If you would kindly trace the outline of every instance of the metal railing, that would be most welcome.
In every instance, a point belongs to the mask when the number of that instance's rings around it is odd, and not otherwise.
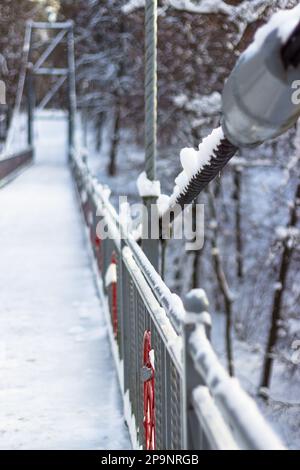
[[[202,290],[191,291],[182,302],[176,295],[172,294],[153,267],[138,244],[129,235],[125,239],[125,231],[114,208],[109,201],[109,190],[95,179],[90,172],[85,159],[79,154],[72,153],[71,165],[79,199],[87,226],[99,288],[107,318],[111,341],[124,400],[125,415],[134,447],[149,449],[283,449],[282,444],[265,422],[253,400],[243,391],[236,379],[230,378],[218,359],[209,341],[210,323],[205,294]],[[100,238],[97,229],[99,223],[104,225],[109,236]]]
[[[70,162],[78,194],[88,231],[99,289],[107,319],[112,347],[124,400],[124,410],[134,447],[149,449],[266,449],[282,449],[282,445],[262,417],[254,402],[242,389],[237,381],[229,376],[219,361],[209,341],[210,317],[207,311],[208,306],[204,292],[200,290],[191,291],[183,301],[169,290],[141,248],[131,236],[126,233],[117,213],[109,201],[107,188],[98,183],[89,170],[85,160],[74,151],[74,124],[76,103],[74,69],[74,50],[72,24],[28,23],[25,38],[23,67],[19,83],[15,109],[5,148],[10,150],[16,142],[24,147],[29,144],[29,148],[20,154],[13,154],[0,160],[0,179],[32,159],[32,112],[31,91],[28,89],[27,130],[27,139],[24,145],[17,133],[18,127],[23,129],[21,105],[27,77],[28,88],[32,87],[30,76],[33,71],[37,74],[68,75],[69,89],[69,140]],[[147,23],[148,74],[150,81],[146,79],[146,94],[149,98],[146,111],[147,145],[146,165],[148,177],[153,181],[155,174],[156,103],[156,10],[156,1],[147,0],[146,5]],[[42,61],[57,45],[63,34],[59,34],[41,57],[35,70],[29,67],[32,27],[68,29],[68,69],[41,68]],[[109,236],[100,238],[97,232],[98,223],[104,223]],[[43,107],[62,84],[61,79],[42,102]],[[146,250],[155,261],[157,247],[145,246]]]
[[[6,154],[0,155],[0,186],[1,186],[9,180],[14,176],[15,176],[18,171],[25,166],[30,164],[33,160],[33,147],[29,147],[21,151],[17,152],[7,155]]]

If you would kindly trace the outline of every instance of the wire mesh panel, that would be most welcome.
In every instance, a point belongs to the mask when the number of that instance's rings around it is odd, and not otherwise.
[[[117,254],[117,306],[118,330],[117,339],[119,354],[120,359],[123,361],[123,368],[125,367],[124,356],[125,341],[125,337],[124,333],[126,326],[126,320],[124,317],[127,311],[127,290],[128,289],[124,290],[124,284],[126,287],[126,269],[123,262],[121,254]]]
[[[122,332],[123,354],[124,381],[124,391],[127,392],[130,388],[131,383],[130,382],[131,378],[130,369],[130,351],[131,347],[130,338],[131,333],[130,326],[130,316],[129,314],[133,300],[132,299],[132,290],[133,288],[132,281],[125,266],[123,259],[122,261],[122,281],[121,285],[122,289],[122,308],[123,312],[122,316],[123,322]]]
[[[136,289],[136,314],[135,312],[137,330],[136,328],[137,335],[137,339],[136,364],[138,375],[137,374],[138,381],[136,389],[137,391],[137,413],[136,418],[138,425],[140,438],[140,442],[145,446],[144,431],[144,413],[143,382],[141,373],[143,365],[143,357],[144,335],[147,328],[147,321],[148,313],[146,308],[144,304],[138,291]]]
[[[103,269],[102,273],[104,286],[106,287],[105,284],[105,276],[110,263],[111,252],[110,247],[110,242],[108,239],[104,239],[102,243],[103,245]]]
[[[170,372],[169,365],[173,361],[166,348],[165,341],[156,323],[152,318],[153,313],[148,308],[129,271],[126,267],[126,276],[123,270],[123,280],[126,284],[127,307],[124,313],[129,334],[129,361],[130,367],[124,366],[125,375],[129,374],[128,379],[124,382],[129,384],[130,401],[136,425],[138,441],[146,449],[145,435],[146,431],[145,390],[144,386],[145,380],[142,371],[145,366],[143,361],[144,355],[144,340],[145,332],[151,332],[151,345],[154,361],[154,390],[155,402],[154,413],[156,449],[181,449],[180,419],[181,393],[180,377],[175,365],[173,363],[173,378],[169,377]],[[175,401],[171,407],[170,400]]]
[[[169,387],[170,391],[170,448],[173,449],[181,449],[182,443],[182,438],[181,433],[182,429],[181,414],[181,408],[182,386],[182,381],[178,371],[172,361],[170,361],[170,374],[171,378]]]
[[[151,327],[153,342],[153,346],[155,361],[155,409],[156,431],[156,447],[158,450],[169,449],[182,449],[181,436],[181,399],[182,395],[181,384],[181,378],[173,359],[166,348],[165,340],[162,336],[160,330],[156,327],[155,323],[151,320]]]
[[[152,343],[153,348],[154,352],[155,368],[155,419],[156,427],[155,425],[156,437],[156,448],[159,450],[164,449],[166,442],[164,430],[165,428],[165,411],[164,407],[165,403],[165,383],[164,379],[165,371],[165,362],[164,347],[162,341],[158,332],[151,321],[151,329],[153,342]]]
[[[129,375],[129,395],[132,407],[132,411],[134,416],[136,420],[137,432],[137,436],[140,443],[140,427],[137,419],[138,411],[138,406],[137,397],[139,377],[139,371],[137,370],[138,354],[137,330],[136,313],[136,290],[134,285],[132,279],[129,279],[129,309],[126,313],[128,317],[128,332],[130,349],[129,350],[129,367],[126,371]]]

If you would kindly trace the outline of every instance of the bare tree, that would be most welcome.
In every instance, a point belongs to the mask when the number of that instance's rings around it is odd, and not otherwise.
[[[287,277],[294,249],[294,243],[293,239],[298,220],[298,216],[297,214],[300,203],[300,184],[298,184],[295,194],[293,204],[291,205],[289,219],[282,240],[282,250],[277,279],[275,285],[275,290],[272,307],[271,318],[271,324],[266,347],[261,381],[260,386],[262,390],[261,395],[267,397],[263,390],[269,388],[270,384],[274,359],[275,347],[277,342],[281,316],[283,298],[287,288]]]
[[[235,230],[236,252],[236,261],[237,275],[240,280],[243,278],[243,244],[242,227],[241,212],[242,180],[242,166],[235,166],[233,172],[234,190],[233,194],[233,198],[235,202]]]
[[[225,340],[227,357],[228,369],[229,375],[234,376],[234,363],[232,341],[231,335],[232,331],[233,298],[233,296],[229,288],[229,287],[226,275],[224,270],[218,241],[219,233],[218,215],[215,203],[215,197],[210,187],[207,191],[210,211],[213,220],[213,224],[211,226],[211,246],[212,250],[213,264],[218,286],[223,296],[226,316]]]
[[[115,105],[115,112],[113,118],[112,134],[111,141],[111,145],[109,157],[108,170],[108,174],[113,177],[116,173],[116,161],[117,155],[120,139],[120,131],[121,111],[121,107],[119,101],[117,101]]]

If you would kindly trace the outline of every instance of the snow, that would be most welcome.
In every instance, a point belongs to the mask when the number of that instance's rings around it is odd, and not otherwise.
[[[27,130],[26,114],[22,113],[13,116],[11,124],[9,130],[3,153],[1,154],[0,159],[11,154],[11,153],[19,151],[24,149],[24,147],[27,147],[27,138],[26,134]],[[18,138],[14,138],[17,134]]]
[[[141,8],[145,6],[145,0],[129,0],[122,8],[123,13],[128,14],[132,13],[134,11],[139,8]]]
[[[278,227],[277,227],[275,231],[276,231],[276,235],[279,240],[284,240],[286,239],[288,234],[287,233],[287,228],[285,227],[280,226]]]
[[[44,139],[38,139],[37,163],[21,175],[13,182],[0,191],[0,245],[1,255],[0,326],[2,334],[0,361],[0,449],[131,449],[128,433],[125,427],[120,393],[107,335],[107,327],[101,310],[83,237],[82,224],[73,190],[71,177],[66,164],[66,150],[63,135],[67,135],[66,125],[59,122],[37,121],[36,134]]]
[[[200,385],[193,390],[192,397],[194,407],[204,429],[208,428],[213,429],[215,439],[214,439],[217,444],[213,450],[238,450],[238,448],[222,417],[214,405],[212,398],[207,387]]]
[[[105,286],[107,287],[111,285],[112,283],[116,283],[117,281],[117,270],[116,265],[115,263],[111,263],[108,268],[105,275]]]
[[[275,29],[283,45],[286,42],[293,31],[296,27],[300,20],[300,4],[292,9],[279,11],[273,15],[269,21],[265,25],[258,29],[255,35],[254,40],[245,52],[244,55],[252,55],[256,53],[262,46],[264,42],[267,38]]]
[[[176,10],[197,14],[221,14],[226,15],[239,23],[252,23],[261,17],[261,16],[268,6],[272,5],[273,0],[245,0],[237,5],[230,5],[223,0],[200,0],[196,1],[190,0],[163,0],[162,7],[158,9],[158,13],[164,14],[167,7],[171,7]],[[130,0],[121,8],[125,14],[129,14],[140,8],[145,8],[145,0]]]
[[[205,291],[201,288],[194,288],[187,293],[186,297],[188,300],[195,301],[195,304],[197,300],[198,301],[198,305],[201,305],[201,308],[204,308],[205,305],[207,309],[209,305],[209,302]],[[209,322],[211,321],[210,319]]]
[[[228,5],[222,0],[198,0],[196,3],[191,0],[164,0],[163,5],[170,6],[177,10],[182,10],[194,13],[200,13],[204,14],[211,13],[215,13],[222,12],[220,13],[230,14],[233,8]],[[145,6],[145,0],[130,0],[122,7],[124,14],[129,14],[137,9]]]
[[[151,349],[149,353],[149,357],[152,368],[155,369],[155,354],[154,349]]]
[[[137,439],[137,428],[135,419],[134,415],[132,411],[131,403],[129,395],[129,390],[127,390],[124,395],[124,410],[126,418],[128,424],[129,432],[133,442],[133,448],[136,450],[142,450],[142,448],[139,444],[138,440]]]
[[[164,194],[160,194],[160,195],[157,200],[156,203],[158,207],[158,214],[161,216],[166,212],[169,206],[170,202],[170,196]]]
[[[141,239],[143,232],[143,227],[141,223],[137,226],[137,227],[132,230],[131,233],[132,238],[136,241]]]
[[[214,115],[221,112],[222,102],[222,95],[218,92],[214,91],[209,95],[197,95],[191,98],[184,94],[179,94],[173,98],[174,103],[180,108],[195,112],[198,116],[207,115],[207,116]]]
[[[202,143],[199,144],[199,149],[197,157],[198,161],[198,171],[202,169],[205,165],[209,164],[212,157],[214,157],[214,151],[220,143],[220,142],[224,137],[223,131],[221,127],[213,130],[211,134],[207,137],[203,139]]]
[[[111,193],[111,189],[107,186],[101,186],[101,194],[103,198],[103,199],[108,200],[109,200]]]
[[[281,449],[282,445],[271,429],[266,423],[260,413],[255,403],[244,391],[236,378],[230,378],[221,365],[207,338],[203,328],[199,325],[190,336],[190,345],[192,349],[192,356],[197,367],[205,381],[222,415],[230,421],[233,434],[237,442],[244,448],[245,442],[242,434],[247,434],[247,440],[252,448],[262,449],[266,450],[271,449]]]
[[[256,400],[261,412],[267,421],[271,424],[274,431],[278,433],[286,446],[290,449],[299,449],[299,404],[299,385],[299,381],[295,379],[294,383],[287,378],[286,364],[280,366],[280,361],[276,361],[273,374],[271,390],[264,388],[264,392],[269,398],[267,402],[257,397],[257,390],[260,378],[264,356],[262,347],[258,344],[249,344],[234,337],[235,367],[238,377],[243,387]],[[226,322],[224,316],[217,314],[213,314],[212,342],[217,351],[218,357],[222,359],[226,357],[226,346],[222,339],[225,335]],[[299,321],[294,324],[295,328],[295,333],[299,333]],[[290,361],[293,362],[292,349]]]
[[[197,171],[198,167],[198,153],[195,149],[191,148],[183,148],[180,153],[180,161],[185,174],[186,174],[187,178],[191,178]]]
[[[83,204],[87,204],[86,203],[88,199],[87,192],[84,190],[82,190],[81,193],[81,200]]]
[[[152,181],[148,179],[145,172],[142,172],[137,179],[137,184],[139,195],[142,197],[159,197],[160,195],[160,182],[156,180]]]
[[[300,319],[298,318],[291,318],[287,320],[288,326],[288,328],[291,335],[294,335],[299,334],[300,330]]]
[[[285,242],[289,248],[293,248],[299,245],[300,237],[300,232],[299,228],[292,226],[288,227],[278,226],[275,231],[278,240],[282,242]]]
[[[171,292],[171,296],[169,300],[170,301],[170,305],[173,310],[172,313],[176,319],[176,320],[178,324],[182,324],[183,321],[185,316],[185,311],[184,306],[182,300],[177,294]]]
[[[212,158],[216,158],[214,153],[224,136],[223,129],[220,127],[213,130],[210,135],[203,139],[196,151],[194,148],[185,148],[180,151],[180,159],[183,170],[175,179],[175,185],[170,203],[174,203],[180,193],[184,192],[192,177],[200,171],[211,162]]]
[[[232,10],[232,7],[228,5],[222,0],[201,0],[194,2],[191,0],[166,0],[166,3],[178,10],[190,11],[189,12],[202,14],[219,13],[230,14]]]

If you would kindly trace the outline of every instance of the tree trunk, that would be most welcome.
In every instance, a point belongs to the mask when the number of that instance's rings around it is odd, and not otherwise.
[[[213,243],[213,257],[214,267],[219,286],[221,291],[223,295],[225,307],[226,318],[225,337],[226,350],[228,367],[228,371],[230,376],[234,376],[234,363],[232,341],[231,337],[232,327],[232,303],[233,303],[231,294],[229,290],[225,274],[222,265],[220,254],[217,245]]]
[[[192,275],[191,288],[194,289],[198,288],[199,286],[199,268],[201,256],[201,254],[200,250],[196,250],[194,253],[193,262],[193,270]]]
[[[108,174],[113,177],[116,173],[116,160],[117,154],[120,138],[120,104],[118,103],[116,104],[114,120],[113,124],[112,137],[110,153],[108,169]]]
[[[199,268],[201,256],[201,250],[197,249],[197,250],[191,252],[193,258],[192,259],[192,268],[191,285],[191,289],[195,289],[199,287]],[[199,198],[196,198],[196,199],[192,205],[192,229],[194,233],[197,229],[197,205],[199,202]]]
[[[232,327],[232,312],[233,298],[229,288],[225,272],[223,266],[218,243],[218,227],[217,212],[216,210],[214,196],[210,188],[207,191],[209,205],[212,217],[216,222],[212,231],[212,236],[211,240],[213,261],[214,268],[219,287],[224,299],[226,318],[225,339],[228,369],[229,375],[234,377],[234,363],[232,341],[231,337]]]
[[[98,116],[96,128],[96,141],[95,143],[96,151],[99,152],[101,148],[102,142],[102,137],[103,125],[105,118],[105,114],[104,112],[100,112]]]
[[[235,201],[235,229],[236,251],[236,261],[237,277],[241,280],[243,277],[243,245],[242,240],[241,217],[241,185],[242,167],[235,167],[233,176],[234,180],[234,189],[233,198]]]
[[[262,375],[260,386],[261,389],[265,388],[269,388],[271,380],[272,372],[274,361],[274,350],[278,337],[279,321],[281,317],[281,312],[284,293],[286,287],[288,270],[290,265],[293,251],[293,245],[289,243],[289,237],[287,236],[283,243],[283,249],[281,257],[279,270],[273,302],[271,318],[271,325],[265,353]],[[300,192],[300,184],[299,184],[296,191],[293,205],[290,211],[289,221],[287,225],[287,229],[290,228],[295,227],[297,223],[297,207],[299,206]],[[266,394],[261,390],[261,396],[266,398]]]
[[[160,268],[160,272],[162,280],[166,279],[165,278],[165,268],[166,254],[167,244],[167,240],[163,239],[161,239],[160,242],[160,249],[161,247],[160,255],[161,263]]]

